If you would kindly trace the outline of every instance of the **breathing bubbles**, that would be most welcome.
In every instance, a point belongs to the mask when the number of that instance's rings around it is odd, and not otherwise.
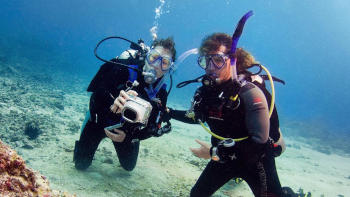
[[[157,28],[158,30],[157,26],[159,25],[157,25],[153,26],[150,30],[151,36],[152,36],[152,40],[158,39],[157,38]]]
[[[153,27],[150,28],[150,32],[153,40],[157,39],[157,36],[159,24],[159,20],[162,14],[167,13],[169,13],[169,10],[164,10],[164,7],[166,3],[165,0],[159,0],[160,5],[159,6],[155,8],[154,12],[155,12],[154,22],[153,23]],[[169,6],[167,6],[167,9],[169,9]]]

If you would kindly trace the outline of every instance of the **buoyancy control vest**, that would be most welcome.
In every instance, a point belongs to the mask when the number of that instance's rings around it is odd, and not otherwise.
[[[271,95],[265,86],[264,79],[258,76],[256,77],[244,77],[240,79],[247,81],[238,88],[230,88],[229,91],[225,90],[226,94],[221,94],[222,98],[217,97],[223,89],[221,88],[217,88],[208,90],[208,87],[201,87],[196,92],[194,100],[200,99],[200,104],[194,110],[196,117],[209,124],[215,134],[225,138],[232,138],[229,133],[223,132],[226,130],[235,130],[235,138],[244,138],[247,134],[247,130],[242,122],[244,122],[245,112],[243,107],[243,100],[238,98],[235,102],[231,102],[231,105],[227,105],[230,101],[232,97],[238,93],[238,97],[244,89],[250,89],[244,86],[252,86],[252,84],[246,82],[251,82],[261,90],[266,98],[269,108],[271,103]],[[285,147],[283,139],[282,140],[282,144],[277,144],[281,139],[281,135],[279,127],[279,120],[277,111],[275,105],[270,118],[269,142],[276,151],[275,156],[279,156],[284,151]],[[229,84],[228,87],[235,85],[233,84]],[[230,127],[226,127],[225,125],[230,125]],[[228,95],[227,92],[233,93]]]

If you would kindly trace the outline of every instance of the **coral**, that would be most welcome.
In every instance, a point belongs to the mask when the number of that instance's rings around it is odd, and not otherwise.
[[[43,176],[29,168],[27,168],[25,162],[16,152],[6,145],[0,140],[0,196],[6,196],[10,197],[15,196],[34,196],[57,197],[74,197],[66,193],[57,192],[50,189],[48,180]]]

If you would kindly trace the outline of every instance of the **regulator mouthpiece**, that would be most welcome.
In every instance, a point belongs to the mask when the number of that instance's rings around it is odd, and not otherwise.
[[[148,84],[153,84],[157,79],[156,75],[156,71],[153,69],[150,70],[146,72],[142,72],[142,74],[144,77],[145,82]]]

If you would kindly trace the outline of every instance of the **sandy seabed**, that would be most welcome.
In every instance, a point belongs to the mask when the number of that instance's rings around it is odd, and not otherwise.
[[[66,191],[79,197],[112,196],[189,196],[189,191],[196,181],[207,162],[193,156],[189,150],[190,147],[199,147],[193,139],[199,139],[209,142],[211,137],[198,125],[190,125],[171,120],[173,127],[172,132],[159,138],[151,138],[141,142],[140,151],[137,166],[132,172],[128,172],[121,168],[112,144],[109,139],[103,140],[96,153],[92,165],[85,171],[76,171],[72,160],[75,140],[79,139],[80,127],[87,109],[89,97],[84,88],[88,82],[73,76],[69,76],[65,73],[55,73],[55,78],[46,75],[46,71],[34,73],[29,70],[22,70],[20,65],[7,64],[3,63],[0,67],[1,71],[0,80],[0,122],[2,126],[0,132],[0,138],[11,146],[25,159],[28,166],[39,171],[49,179],[52,189]],[[279,176],[283,186],[289,186],[297,191],[301,188],[306,192],[311,192],[313,196],[348,196],[350,192],[350,158],[344,155],[331,153],[327,154],[316,151],[312,146],[296,138],[286,137],[287,149],[285,153],[276,159]],[[237,185],[232,181],[223,186],[214,196],[253,196],[245,182]],[[31,140],[23,133],[26,123],[35,121],[42,132],[37,139]],[[182,108],[182,104],[170,103],[170,107]]]
[[[30,159],[30,165],[35,169],[39,169],[43,174],[47,175],[53,188],[74,193],[80,196],[188,196],[190,190],[207,162],[194,157],[189,151],[189,147],[199,147],[193,140],[197,138],[209,141],[209,136],[199,127],[172,121],[174,129],[171,133],[160,138],[153,138],[142,142],[138,162],[134,171],[128,172],[120,168],[113,145],[108,139],[104,140],[96,154],[92,166],[86,171],[82,172],[75,170],[72,161],[72,152],[74,141],[79,135],[68,136],[64,135],[60,139],[68,144],[68,151],[54,143],[46,147],[44,152],[41,148],[23,152],[23,157]],[[286,139],[288,144],[292,144],[283,155],[276,159],[278,171],[282,185],[288,185],[296,191],[301,188],[306,192],[310,191],[313,196],[347,196],[350,192],[350,181],[349,177],[350,167],[350,159],[339,155],[329,155],[313,150],[305,144],[299,143],[290,139]],[[253,196],[245,183],[239,185],[229,182],[214,196]]]

